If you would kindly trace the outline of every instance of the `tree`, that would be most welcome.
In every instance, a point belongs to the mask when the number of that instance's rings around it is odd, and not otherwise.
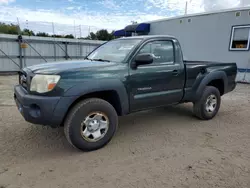
[[[51,37],[60,38],[65,38],[63,37],[65,36],[61,35],[53,34],[55,35],[51,35]]]
[[[96,39],[99,40],[108,41],[113,39],[114,37],[112,32],[110,33],[105,29],[103,29],[96,32]]]
[[[104,40],[102,41],[109,40],[110,40],[110,35],[108,31],[104,29],[97,31],[96,34],[96,38],[99,40]]]
[[[81,39],[93,40],[97,40],[96,35],[95,33],[91,32],[90,33],[87,37],[82,37],[78,39]]]
[[[21,31],[19,26],[18,25],[2,23],[0,21],[0,33],[9,34],[14,34],[18,35],[19,34],[29,36],[35,36],[46,37],[65,38],[69,38],[73,39],[75,38],[74,35],[70,34],[64,35],[59,35],[57,34],[51,35],[45,32],[40,32],[36,33],[29,29],[25,28]],[[108,41],[114,39],[114,34],[113,36],[114,31],[110,32],[110,33],[105,29],[101,29],[94,33],[95,32],[90,32],[88,36],[84,38],[80,38],[80,39],[97,40]]]
[[[95,33],[91,32],[90,33],[90,39],[93,40],[97,40],[97,37]]]
[[[25,28],[21,33],[23,35],[31,36],[35,36],[35,33],[31,30]]]
[[[49,37],[49,34],[44,32],[39,32],[35,35],[37,36],[44,37]]]
[[[20,30],[20,27],[17,25],[12,24],[8,24],[2,23],[0,21],[0,33],[9,34],[18,34]]]
[[[99,40],[108,41],[114,39],[114,34],[113,36],[114,31],[113,30],[110,34],[106,29],[101,29],[103,30],[98,30],[95,34],[94,32],[90,32],[90,33],[87,37],[83,38],[80,39],[95,40]]]
[[[74,39],[74,36],[71,34],[67,35],[65,35],[64,38],[69,38]]]

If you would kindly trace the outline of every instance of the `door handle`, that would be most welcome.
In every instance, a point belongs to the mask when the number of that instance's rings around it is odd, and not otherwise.
[[[175,77],[176,76],[179,74],[179,71],[177,70],[173,70],[172,73]]]

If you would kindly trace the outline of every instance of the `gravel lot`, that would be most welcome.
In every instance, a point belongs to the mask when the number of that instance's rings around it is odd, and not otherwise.
[[[120,127],[114,139],[104,148],[94,152],[84,153],[72,148],[67,142],[63,134],[63,129],[54,129],[30,124],[24,121],[17,109],[12,98],[13,94],[13,86],[17,81],[17,76],[0,76],[0,187],[15,188],[19,187],[24,188],[36,187],[34,188],[54,187],[66,188],[73,187],[100,187],[104,188],[119,187],[130,188],[134,187],[195,188],[205,188],[220,187],[235,188],[250,188],[250,85],[243,85],[239,84],[234,92],[223,96],[220,112],[212,121],[200,121],[192,116],[192,105],[188,104],[151,110],[134,114],[120,118]]]

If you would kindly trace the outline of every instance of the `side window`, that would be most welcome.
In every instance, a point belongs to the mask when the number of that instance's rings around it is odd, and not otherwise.
[[[230,50],[247,50],[249,49],[250,37],[250,25],[248,26],[236,26],[232,28],[232,33],[230,46]]]
[[[150,53],[153,55],[154,59],[153,63],[173,63],[174,61],[174,54],[173,43],[170,41],[152,41],[154,42],[150,42],[143,46],[139,52],[139,54],[144,53]]]

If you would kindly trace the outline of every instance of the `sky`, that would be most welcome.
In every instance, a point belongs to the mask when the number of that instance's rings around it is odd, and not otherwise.
[[[184,15],[186,0],[0,0],[0,21],[9,22],[19,22],[20,26],[34,30],[35,32],[42,31],[59,34],[71,33],[78,36],[86,36],[91,31],[95,31],[99,29],[108,29],[109,31],[118,29],[122,29],[127,25],[131,24],[131,21],[144,22],[173,16]],[[250,0],[188,0],[188,14],[231,8],[247,6],[250,6]]]

